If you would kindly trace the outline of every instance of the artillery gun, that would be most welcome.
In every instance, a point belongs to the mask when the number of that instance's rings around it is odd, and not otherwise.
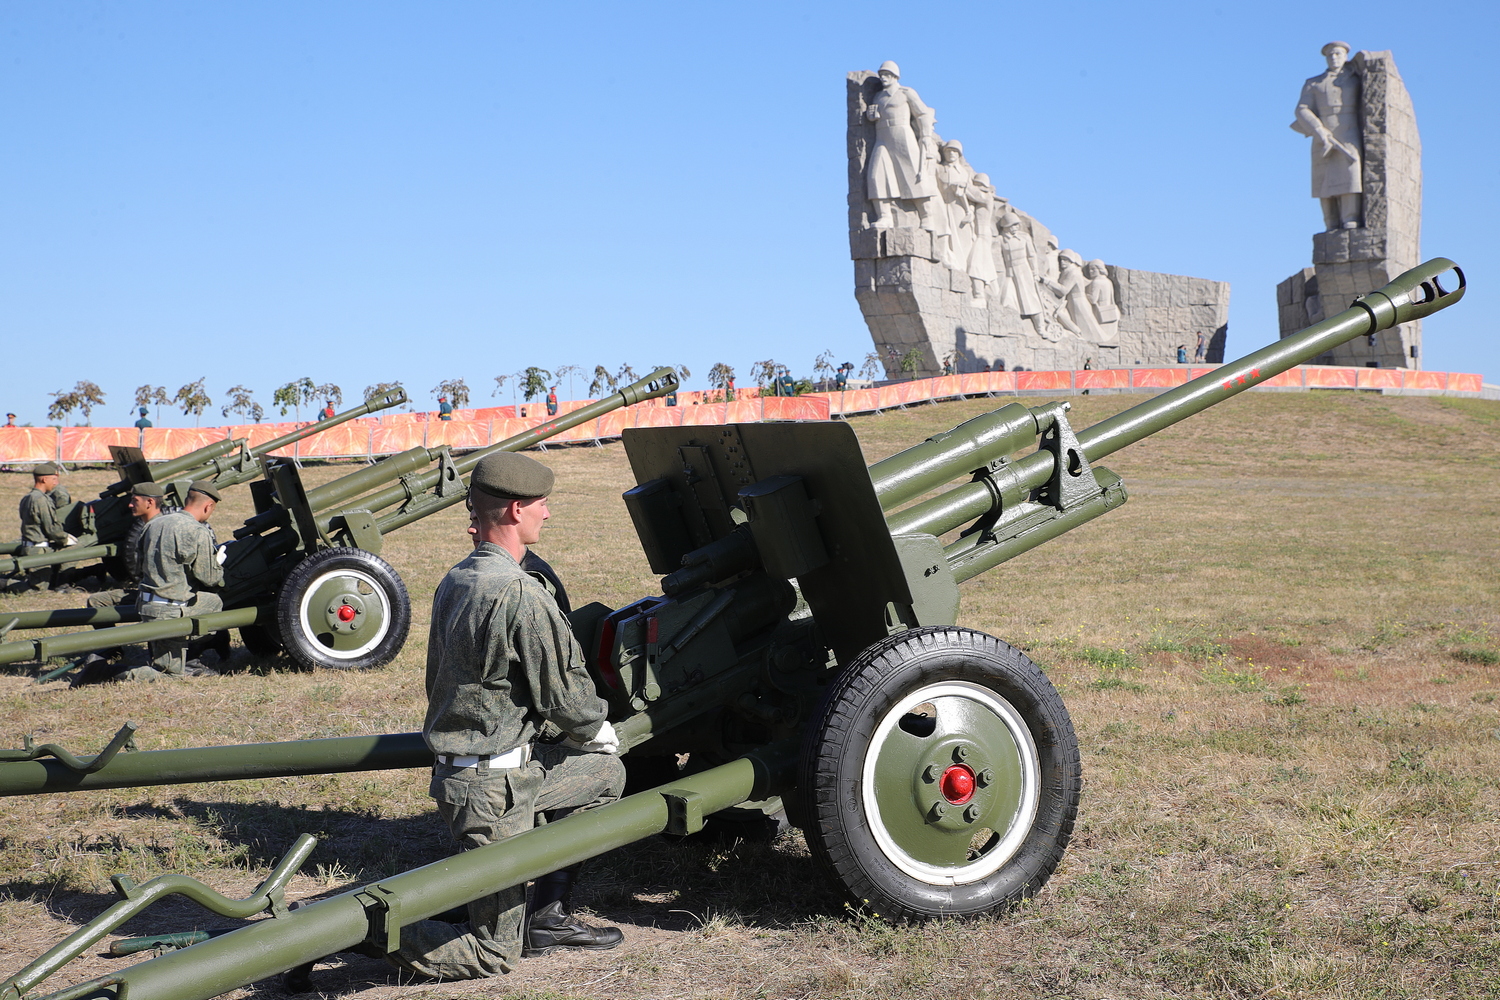
[[[1078,745],[1067,710],[1039,666],[1008,643],[955,624],[959,583],[1121,505],[1127,497],[1120,479],[1096,461],[1349,340],[1434,313],[1462,298],[1465,280],[1453,262],[1439,258],[1404,274],[1343,313],[1075,433],[1063,404],[1008,404],[866,469],[848,424],[755,425],[627,430],[625,445],[637,483],[624,500],[663,592],[616,610],[589,604],[570,617],[637,778],[655,771],[657,786],[513,837],[289,911],[280,889],[313,845],[305,834],[251,898],[235,902],[182,875],[166,875],[139,885],[117,877],[121,900],[0,986],[0,1000],[27,997],[41,980],[165,893],[183,893],[225,917],[269,912],[270,917],[55,994],[47,1000],[99,997],[207,998],[363,943],[393,952],[405,925],[656,833],[691,834],[718,810],[782,796],[820,864],[853,902],[889,917],[917,919],[995,911],[1036,893],[1059,864],[1076,820],[1082,778]],[[127,725],[103,753],[88,760],[51,746],[12,751],[0,766],[0,795],[426,765],[433,761],[419,733],[119,754],[133,727]],[[918,499],[962,476],[970,481],[925,500]],[[1036,440],[1038,450],[1013,462],[1010,456]],[[1451,269],[1458,281],[1451,292],[1438,282]]]
[[[219,489],[246,483],[262,475],[261,459],[310,436],[352,420],[407,402],[405,391],[399,387],[377,394],[359,405],[251,448],[243,438],[221,440],[169,461],[149,465],[141,448],[111,445],[110,452],[121,479],[105,489],[95,501],[77,501],[66,507],[62,516],[65,529],[79,541],[65,549],[34,556],[0,558],[0,576],[20,574],[51,566],[55,567],[97,559],[117,577],[122,576],[122,548],[132,541],[132,531],[140,531],[139,522],[129,513],[128,504],[133,485],[147,481],[163,484],[167,504],[180,507],[191,482],[208,479]]]
[[[409,449],[318,487],[305,488],[296,462],[261,456],[255,473],[265,478],[250,484],[256,513],[235,531],[224,558],[223,611],[163,621],[140,622],[133,606],[20,612],[0,618],[0,636],[11,631],[89,625],[92,631],[0,643],[0,664],[73,655],[129,644],[238,628],[247,647],[260,654],[284,651],[303,667],[370,668],[386,665],[403,647],[410,624],[410,600],[398,572],[380,557],[383,535],[465,500],[468,489],[462,477],[487,454],[523,449],[615,409],[667,394],[678,385],[672,369],[661,369],[609,396],[482,449],[454,458],[449,447]]]

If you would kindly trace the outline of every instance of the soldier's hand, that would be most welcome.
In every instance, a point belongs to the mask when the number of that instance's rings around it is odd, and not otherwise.
[[[590,740],[586,741],[581,740],[571,734],[563,741],[563,745],[587,752],[599,752],[616,755],[619,751],[619,740],[611,723],[606,720],[601,725],[599,732]]]
[[[215,546],[215,557],[217,564],[221,566],[225,563],[227,556],[227,548],[229,543],[227,542]]]

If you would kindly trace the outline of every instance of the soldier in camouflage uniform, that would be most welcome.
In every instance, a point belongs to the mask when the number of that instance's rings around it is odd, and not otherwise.
[[[209,589],[223,585],[223,548],[215,545],[213,534],[207,523],[221,495],[209,481],[192,482],[181,510],[153,518],[145,529],[139,544],[139,583],[137,606],[141,621],[162,620],[221,611],[223,606],[219,596]],[[136,667],[119,675],[120,679],[145,680],[186,676],[188,637],[152,641],[150,645],[151,666]]]
[[[23,548],[19,554],[23,556],[34,556],[61,549],[73,543],[74,539],[66,532],[59,510],[71,501],[65,489],[59,485],[59,468],[51,463],[42,463],[33,468],[33,488],[20,500],[19,511]],[[19,590],[46,587],[53,583],[54,567],[45,567],[31,572],[23,583],[14,589]]]
[[[166,502],[164,488],[156,482],[141,482],[132,487],[129,504],[133,520],[119,553],[125,568],[124,587],[96,592],[88,598],[86,605],[91,608],[104,608],[136,603],[140,576],[141,556],[140,544],[147,524],[162,513]]]
[[[553,481],[552,470],[525,456],[505,452],[482,459],[471,476],[470,530],[475,551],[450,570],[434,595],[426,681],[429,703],[423,736],[436,756],[430,790],[455,839],[465,848],[481,847],[582,809],[615,801],[624,785],[624,768],[616,756],[618,740],[584,665],[581,648],[553,598],[520,564],[528,545],[538,541]],[[481,978],[511,971],[523,953],[539,954],[563,947],[614,948],[624,937],[617,928],[587,926],[565,911],[572,869],[539,878],[534,888],[529,924],[522,933],[526,890],[521,885],[469,903],[467,925],[427,919],[402,927],[400,950],[387,957],[401,968],[446,980]],[[557,744],[534,743],[544,723],[550,722],[567,736]]]

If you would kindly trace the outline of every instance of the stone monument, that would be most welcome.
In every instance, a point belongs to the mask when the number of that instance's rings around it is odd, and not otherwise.
[[[849,226],[858,300],[889,378],[903,377],[902,362],[915,349],[920,358],[915,375],[938,375],[950,356],[959,372],[1175,364],[1179,345],[1205,342],[1207,362],[1222,361],[1227,327],[1228,283],[1127,269],[1086,258],[1066,247],[1040,222],[999,194],[989,176],[970,165],[959,140],[941,140],[934,112],[911,87],[902,85],[899,66],[888,60],[877,71],[848,74]]]
[[[1350,57],[1348,44],[1337,40],[1322,47],[1327,69],[1304,83],[1291,128],[1311,139],[1312,196],[1320,200],[1325,230],[1313,236],[1313,264],[1277,285],[1280,333],[1284,337],[1347,308],[1356,297],[1376,289],[1420,261],[1421,148],[1411,101],[1389,52],[1362,51]],[[1401,325],[1371,338],[1352,341],[1317,359],[1320,364],[1420,368],[1421,325],[1418,321]]]

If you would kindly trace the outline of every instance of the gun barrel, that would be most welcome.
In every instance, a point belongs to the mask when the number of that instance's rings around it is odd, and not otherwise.
[[[1343,312],[1077,432],[1078,443],[1091,463],[1310,360],[1356,337],[1372,335],[1400,323],[1422,318],[1460,301],[1467,286],[1461,269],[1447,258],[1435,258],[1398,276],[1383,288],[1360,299]],[[919,532],[940,535],[991,511],[995,497],[987,483],[969,483],[889,516],[892,533]],[[1036,451],[1006,468],[1016,488],[1029,491],[1045,484],[1051,477],[1054,459],[1050,451]],[[1458,288],[1448,291],[1438,281],[1448,270],[1457,274]]]
[[[48,566],[53,566],[93,559],[102,559],[115,555],[118,549],[118,545],[111,543],[91,545],[77,545],[33,556],[0,557],[0,574],[10,574],[28,572]]]
[[[295,442],[353,419],[371,414],[405,402],[408,398],[403,388],[396,387],[374,396],[360,404],[322,420],[297,429],[287,434],[257,446],[252,450],[252,454],[257,458],[285,447]]]
[[[164,482],[178,476],[183,471],[196,469],[236,449],[242,443],[242,439],[225,438],[181,456],[147,466],[153,481]],[[122,495],[129,492],[132,484],[128,479],[118,481],[107,488],[101,495]]]
[[[248,607],[183,618],[139,622],[105,630],[98,630],[0,643],[0,665],[59,656],[65,656],[118,645],[151,641],[191,635],[204,635],[223,629],[252,625],[264,614],[267,618],[274,612],[269,608]]]
[[[690,798],[704,817],[747,801],[780,793],[787,785],[796,747],[778,744],[688,777],[552,823],[381,881],[381,893],[398,904],[401,924],[424,919],[477,898],[668,830],[674,821],[668,795]],[[361,888],[306,905],[271,920],[257,920],[237,930],[136,965],[74,990],[113,986],[119,994],[167,1000],[203,1000],[356,945],[371,933],[371,920]],[[27,990],[51,969],[27,969],[0,985],[0,989]]]
[[[1034,410],[1019,403],[1013,403],[973,418],[922,443],[874,464],[869,469],[882,508],[888,510],[943,484],[964,473],[971,472],[1032,443],[1040,430],[1038,414],[1042,408]]]

